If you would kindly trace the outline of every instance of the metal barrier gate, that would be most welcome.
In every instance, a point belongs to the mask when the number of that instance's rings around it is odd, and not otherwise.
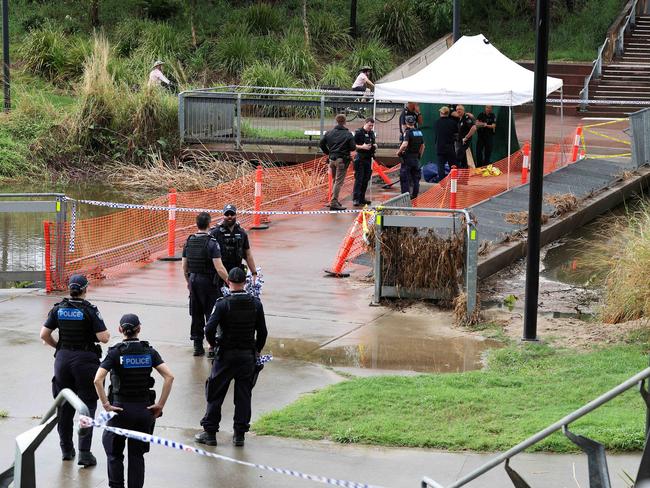
[[[438,233],[445,233],[454,234],[457,229],[465,228],[465,254],[463,274],[463,286],[467,298],[466,303],[467,317],[471,316],[477,304],[476,294],[477,290],[478,241],[476,224],[466,209],[412,208],[409,193],[405,193],[388,200],[378,207],[375,219],[375,252],[374,269],[375,283],[373,304],[378,304],[382,297],[421,298],[452,298],[436,289],[423,289],[398,287],[390,283],[386,283],[386,277],[382,275],[383,266],[381,252],[381,234],[386,228],[395,227],[400,228],[433,229]],[[440,215],[418,216],[412,213],[447,214],[451,216]],[[400,215],[391,214],[396,211],[403,213]],[[459,219],[460,215],[464,217],[464,222]]]
[[[41,285],[47,282],[48,274],[52,271],[54,280],[64,281],[65,242],[63,238],[67,212],[65,195],[57,193],[2,193],[0,197],[0,212],[2,219],[0,223],[0,284],[27,281]],[[54,246],[54,263],[49,263],[49,254],[45,252],[50,243],[49,232],[49,225],[44,225],[44,221],[51,218],[52,213],[56,215],[55,228],[51,231],[57,236]]]
[[[636,167],[650,163],[650,108],[646,108],[630,115],[630,124],[632,132],[632,159]]]

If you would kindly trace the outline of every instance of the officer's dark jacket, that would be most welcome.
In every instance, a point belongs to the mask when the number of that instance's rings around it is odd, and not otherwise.
[[[235,267],[241,266],[242,260],[244,259],[246,250],[250,249],[247,233],[237,222],[233,227],[232,231],[223,223],[211,230],[210,234],[216,239],[220,247],[223,263],[228,272]]]
[[[438,151],[443,151],[454,150],[454,143],[456,139],[456,135],[458,130],[458,125],[456,120],[448,116],[446,117],[441,117],[437,120],[435,125],[436,145]]]
[[[422,131],[419,129],[411,128],[407,128],[404,134],[404,141],[408,141],[408,145],[404,151],[404,156],[419,156],[420,148],[424,143],[424,139]]]
[[[399,120],[399,127],[400,133],[403,133],[402,127],[406,125],[406,117],[410,115],[410,116],[414,117],[415,121],[415,129],[419,128],[419,124],[418,119],[420,115],[418,112],[412,111],[405,106],[400,115]]]
[[[220,350],[239,349],[255,350],[260,353],[265,344],[268,333],[267,331],[262,303],[259,299],[244,292],[234,292],[232,295],[218,299],[205,328],[205,337],[209,344],[219,346]]]
[[[74,348],[78,347],[80,348],[93,346],[97,341],[96,333],[105,331],[106,327],[96,307],[89,302],[84,300],[69,298],[65,298],[60,302],[55,304],[49,313],[44,326],[52,330],[59,329],[59,338],[57,348]]]
[[[135,339],[124,341],[110,348],[100,366],[111,372],[111,388],[112,400],[118,402],[146,402],[151,399],[150,390],[154,384],[154,380],[151,376],[152,369],[160,365],[163,361],[158,352],[145,341]]]
[[[491,125],[496,123],[496,116],[494,112],[489,114],[482,112],[478,115],[477,120],[486,123],[487,125]],[[488,138],[494,136],[494,130],[490,128],[483,127],[479,127],[477,130],[479,137],[483,138]]]
[[[458,126],[458,140],[461,141],[465,138],[471,129],[475,124],[475,120],[466,113],[460,118],[454,118],[457,122]]]
[[[329,131],[321,138],[320,147],[324,154],[329,155],[329,159],[336,159],[341,158],[345,160],[350,160],[350,153],[356,149],[354,137],[345,126],[338,125]]]
[[[359,145],[368,144],[374,145],[376,142],[376,136],[374,131],[366,132],[362,126],[355,131],[354,136],[355,145]],[[367,159],[372,158],[375,152],[375,147],[369,150],[357,149],[357,156],[362,159]]]
[[[183,254],[187,260],[188,268],[190,273],[207,274],[214,274],[216,273],[209,247],[210,240],[216,240],[210,234],[193,234],[188,237]]]

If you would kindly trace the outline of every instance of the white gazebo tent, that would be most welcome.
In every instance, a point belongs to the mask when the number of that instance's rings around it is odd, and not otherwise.
[[[374,101],[381,100],[428,103],[509,106],[508,142],[508,172],[509,174],[511,151],[512,107],[524,104],[533,100],[534,83],[534,72],[521,66],[504,55],[489,42],[484,36],[479,34],[475,36],[464,36],[451,46],[444,54],[412,76],[399,80],[375,85]],[[563,80],[547,76],[547,95],[557,90],[562,90]],[[563,120],[563,106],[560,113]]]

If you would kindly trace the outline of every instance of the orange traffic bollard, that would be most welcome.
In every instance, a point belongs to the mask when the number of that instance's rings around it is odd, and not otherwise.
[[[175,255],[176,225],[176,217],[177,195],[176,189],[170,188],[168,195],[168,207],[170,208],[168,212],[168,232],[167,255],[159,258],[158,259],[162,261],[177,261],[182,259]]]
[[[579,154],[579,150],[582,139],[583,129],[581,125],[576,128],[576,132],[574,140],[572,155],[571,162],[573,162],[577,161]]]
[[[452,210],[457,208],[457,199],[458,177],[458,170],[455,165],[451,167],[450,176],[450,201],[449,206]]]
[[[363,220],[363,211],[360,212],[344,241],[336,257],[331,270],[324,270],[329,276],[338,277],[348,277],[350,273],[344,273],[343,270],[344,265],[347,258],[357,237],[356,235]]]
[[[523,184],[527,183],[528,179],[530,155],[530,143],[526,142],[524,145],[522,150],[523,154],[522,168],[521,175],[521,183]]]
[[[377,173],[384,182],[384,183],[388,185],[392,185],[392,181],[390,179],[386,174],[381,166],[377,161],[373,159],[372,164],[372,170]]]
[[[262,223],[260,214],[262,201],[262,188],[263,170],[261,165],[257,165],[255,180],[254,201],[254,211],[253,224],[251,229],[260,230],[267,229],[268,225]]]

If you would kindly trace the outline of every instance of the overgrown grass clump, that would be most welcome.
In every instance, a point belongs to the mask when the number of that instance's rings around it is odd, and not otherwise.
[[[413,377],[387,376],[352,379],[305,396],[290,406],[262,417],[254,426],[255,433],[311,439],[330,439],[338,442],[483,451],[505,450],[585,404],[647,366],[647,357],[639,346],[621,346],[581,354],[567,351],[556,351],[547,346],[527,345],[491,351],[488,370],[453,374],[421,375]],[[572,431],[600,441],[610,451],[633,451],[643,449],[645,410],[637,391],[633,389],[571,425]],[[559,432],[534,446],[534,450],[561,452],[576,451],[575,447]]]

